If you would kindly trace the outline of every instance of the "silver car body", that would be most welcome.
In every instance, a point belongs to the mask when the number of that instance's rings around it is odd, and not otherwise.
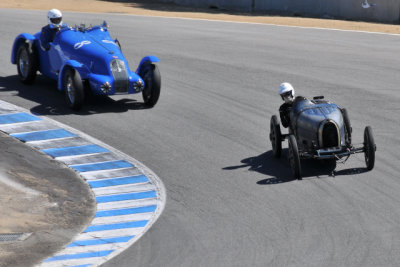
[[[291,110],[290,116],[291,120],[290,130],[295,134],[300,153],[304,155],[310,155],[317,156],[321,154],[327,154],[338,153],[346,151],[346,131],[342,112],[336,104],[321,99],[311,100],[303,98],[296,98]]]

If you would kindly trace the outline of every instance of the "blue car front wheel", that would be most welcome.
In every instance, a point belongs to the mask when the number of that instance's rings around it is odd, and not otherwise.
[[[81,78],[79,74],[76,70],[72,69],[68,69],[65,73],[64,80],[64,90],[66,98],[66,100],[70,108],[74,110],[78,110],[82,107],[84,98],[84,93],[83,84]]]

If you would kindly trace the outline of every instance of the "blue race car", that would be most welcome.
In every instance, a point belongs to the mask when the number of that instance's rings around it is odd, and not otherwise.
[[[153,107],[159,99],[161,84],[161,77],[156,62],[160,61],[156,56],[147,56],[142,59],[136,71],[131,71],[123,54],[118,40],[113,40],[110,36],[107,23],[103,21],[102,25],[87,27],[83,25],[72,27],[64,26],[59,30],[50,46],[50,50],[46,51],[40,45],[40,31],[34,35],[23,33],[16,37],[12,49],[11,62],[17,65],[18,74],[21,81],[26,84],[33,84],[38,70],[44,75],[57,81],[59,90],[64,91],[68,105],[74,110],[78,110],[82,107],[85,95],[84,89],[88,88],[96,95],[132,94],[142,92],[145,106]]]

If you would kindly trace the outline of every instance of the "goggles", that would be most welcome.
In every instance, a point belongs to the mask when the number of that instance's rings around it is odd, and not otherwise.
[[[290,91],[284,93],[282,93],[281,96],[283,100],[286,98],[290,97],[294,97],[292,96],[292,92]]]
[[[61,23],[62,19],[62,17],[58,17],[60,18],[50,18],[51,23],[56,24],[57,25]]]

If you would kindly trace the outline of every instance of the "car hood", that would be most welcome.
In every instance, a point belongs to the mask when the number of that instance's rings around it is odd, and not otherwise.
[[[56,37],[54,41],[56,48],[59,52],[60,56],[66,60],[72,59],[88,67],[92,72],[105,75],[110,74],[110,62],[113,60],[118,59],[123,61],[129,71],[128,63],[125,59],[118,45],[110,36],[108,30],[100,27],[88,30],[80,31],[79,29],[69,28],[62,30]]]
[[[100,28],[82,32],[78,30],[72,29],[67,30],[60,33],[57,40],[62,50],[68,50],[72,54],[98,55],[115,54],[121,55],[121,52],[117,44],[111,38],[108,32]]]

